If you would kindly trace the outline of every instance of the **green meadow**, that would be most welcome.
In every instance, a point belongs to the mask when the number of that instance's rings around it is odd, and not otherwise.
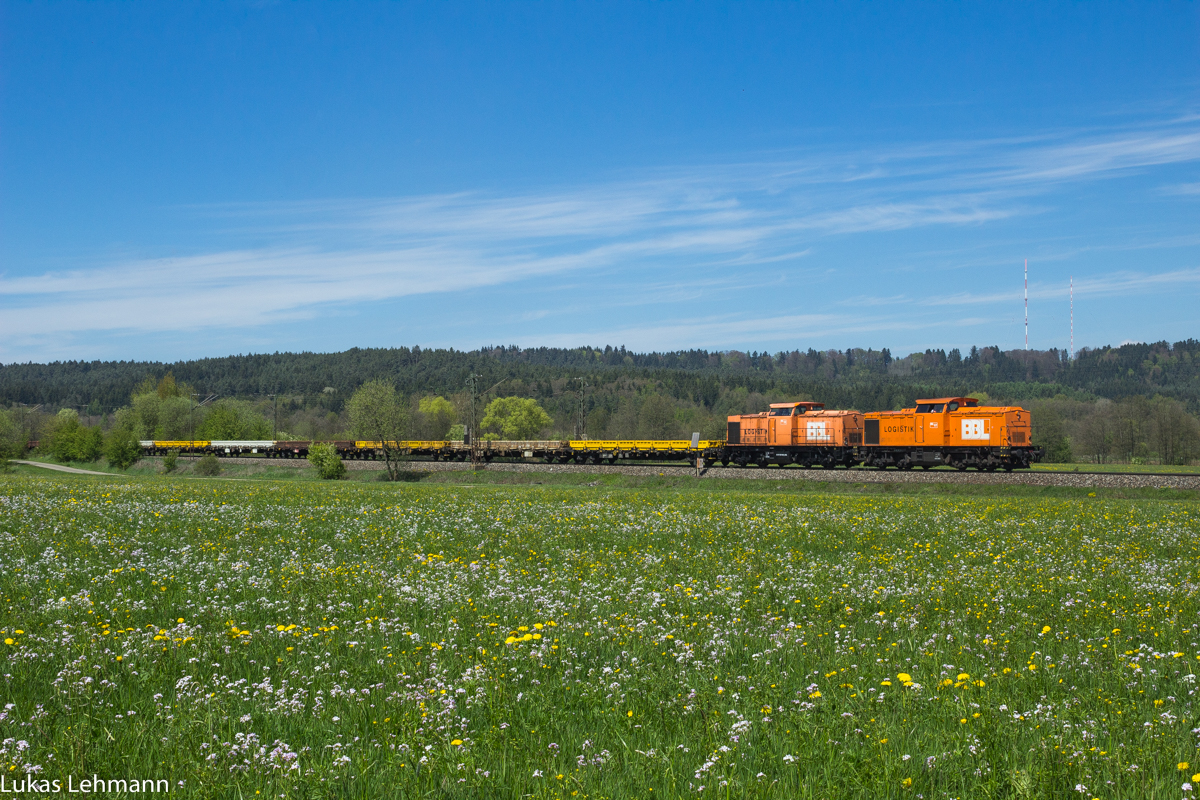
[[[174,796],[193,798],[525,797],[542,798],[1189,798],[1199,794],[1200,508],[1190,495],[936,493],[688,483],[513,485],[447,477],[403,484],[35,475],[26,470],[0,479],[0,741],[0,770],[7,785],[88,779],[167,780]]]

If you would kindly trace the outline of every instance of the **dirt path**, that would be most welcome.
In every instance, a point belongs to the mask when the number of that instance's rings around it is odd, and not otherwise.
[[[9,463],[24,465],[41,468],[62,472],[76,474],[111,477],[110,473],[92,471],[72,467],[24,460],[13,460]]]

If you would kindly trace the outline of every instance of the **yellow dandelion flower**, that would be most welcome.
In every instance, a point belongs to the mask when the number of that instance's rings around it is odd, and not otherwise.
[[[455,739],[451,741],[451,745],[454,746],[460,746],[463,744],[463,740],[459,739]]]
[[[912,682],[912,678],[910,674],[902,672],[897,674],[897,679],[903,683],[908,683]]]
[[[1185,762],[1179,762],[1177,765],[1178,770],[1183,771],[1187,770],[1189,767],[1189,762],[1183,761]]]

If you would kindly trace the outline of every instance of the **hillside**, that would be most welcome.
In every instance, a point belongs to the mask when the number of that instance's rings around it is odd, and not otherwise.
[[[637,353],[614,347],[576,349],[491,347],[469,352],[422,348],[356,349],[338,353],[284,353],[243,355],[178,362],[65,362],[0,365],[0,403],[72,407],[98,413],[124,406],[138,383],[170,373],[200,394],[250,398],[277,394],[304,398],[335,411],[360,383],[375,377],[389,377],[406,394],[451,394],[464,391],[467,375],[478,374],[484,387],[507,380],[508,391],[549,400],[564,393],[574,378],[582,377],[601,394],[620,394],[652,387],[656,393],[710,408],[727,392],[737,389],[767,395],[806,395],[838,406],[874,409],[898,407],[922,396],[984,392],[995,398],[1021,400],[1066,395],[1082,399],[1164,395],[1180,400],[1193,412],[1200,410],[1200,342],[1189,340],[1171,345],[1165,342],[1080,350],[1072,362],[1063,351],[1002,351],[996,347],[974,348],[966,355],[937,349],[894,359],[887,350],[803,351],[764,353],[692,351]]]

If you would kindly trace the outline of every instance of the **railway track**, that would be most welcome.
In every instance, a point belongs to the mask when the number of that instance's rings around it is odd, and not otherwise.
[[[486,471],[604,474],[697,476],[701,479],[786,480],[839,483],[935,483],[1123,488],[1160,488],[1200,490],[1200,474],[1191,475],[1175,473],[1118,473],[1095,471],[1026,471],[1002,472],[941,470],[813,469],[789,467],[708,467],[701,471],[676,463],[628,463],[588,465],[493,461],[482,468]],[[468,462],[406,461],[406,469],[417,472],[464,471],[470,469]],[[221,462],[276,467],[307,468],[307,461],[229,457]],[[344,461],[349,470],[383,469],[382,461]]]

